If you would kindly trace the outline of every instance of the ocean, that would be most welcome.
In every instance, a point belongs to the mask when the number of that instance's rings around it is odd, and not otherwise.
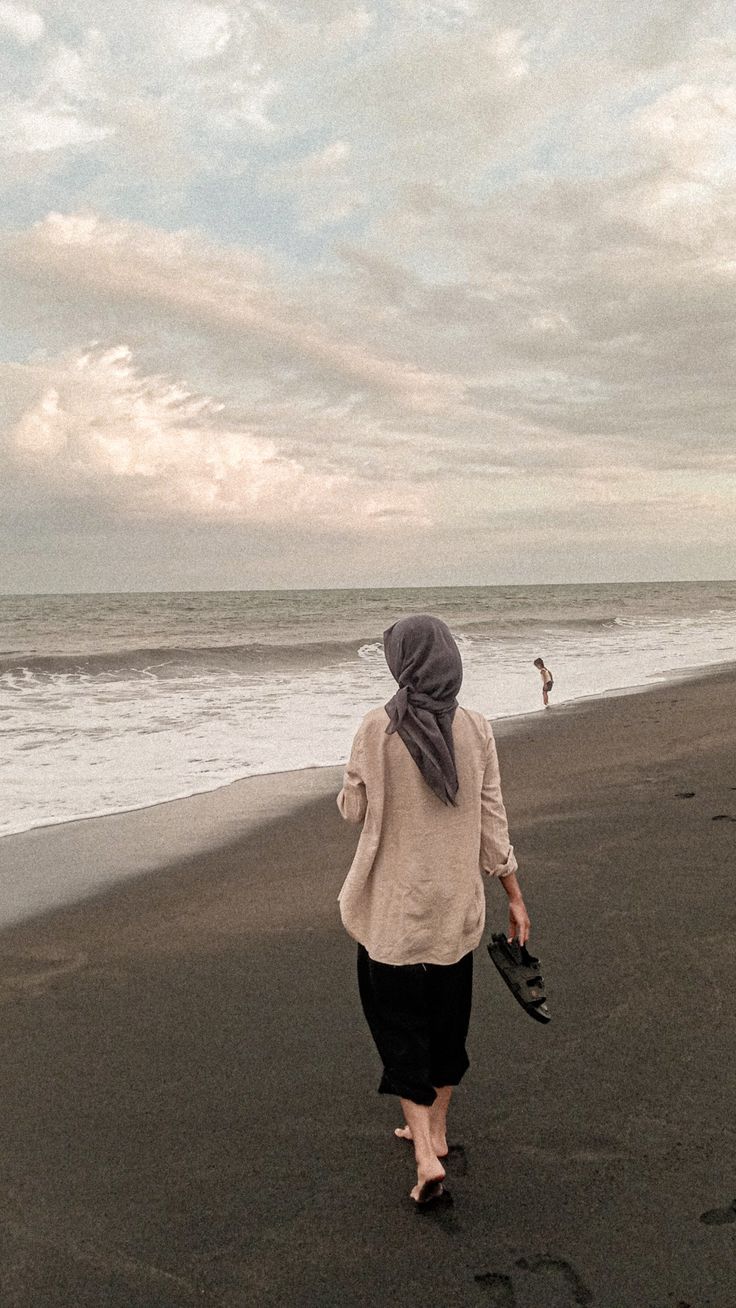
[[[135,808],[218,787],[243,776],[343,762],[362,713],[391,696],[394,685],[383,660],[381,633],[395,619],[408,613],[431,612],[448,622],[462,649],[465,672],[461,701],[495,719],[542,710],[541,682],[532,660],[541,655],[554,674],[553,704],[658,681],[682,670],[736,658],[736,581],[312,591],[278,591],[0,596],[0,835],[77,818]]]

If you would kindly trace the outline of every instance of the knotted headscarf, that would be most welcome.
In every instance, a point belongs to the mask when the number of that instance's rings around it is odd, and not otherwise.
[[[439,619],[425,615],[416,615],[399,620],[384,632],[383,642],[387,664],[400,689],[385,706],[389,719],[387,734],[398,733],[429,787],[446,805],[454,805],[458,788],[452,729],[463,672],[460,653],[448,626]]]

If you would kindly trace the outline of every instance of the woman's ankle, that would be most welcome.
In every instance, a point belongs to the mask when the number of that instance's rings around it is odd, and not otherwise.
[[[445,1169],[442,1160],[436,1155],[432,1153],[420,1159],[416,1158],[417,1177],[420,1182],[427,1179],[440,1178],[445,1175]]]

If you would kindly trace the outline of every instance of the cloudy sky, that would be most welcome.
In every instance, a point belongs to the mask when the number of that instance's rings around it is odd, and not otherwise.
[[[729,577],[736,575],[735,323],[736,319],[736,25],[731,4],[685,0],[566,2],[459,0],[65,0],[0,0],[0,298],[0,589],[8,591],[204,588]]]

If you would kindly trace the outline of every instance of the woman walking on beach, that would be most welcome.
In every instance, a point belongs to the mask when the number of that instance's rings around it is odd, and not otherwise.
[[[441,1159],[447,1155],[446,1120],[452,1092],[469,1066],[465,1045],[471,1007],[472,953],[481,940],[486,916],[482,874],[499,877],[509,900],[509,936],[525,943],[531,926],[516,876],[517,864],[509,839],[494,738],[487,718],[456,703],[463,676],[460,653],[448,627],[435,617],[415,616],[398,621],[384,633],[385,659],[400,689],[387,704],[368,713],[357,732],[337,803],[345,820],[364,824],[355,857],[339,897],[343,926],[358,943],[358,983],[363,1010],[384,1067],[378,1093],[398,1095],[406,1122],[395,1134],[413,1141],[418,1175],[410,1197],[421,1205],[441,1195],[445,1172]]]

